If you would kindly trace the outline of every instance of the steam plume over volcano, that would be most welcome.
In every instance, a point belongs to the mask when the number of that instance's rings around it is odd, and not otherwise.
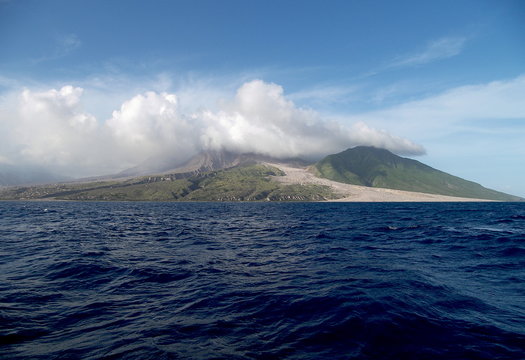
[[[313,159],[357,145],[370,145],[388,149],[396,153],[406,155],[416,155],[424,153],[424,148],[410,141],[370,127],[361,121],[348,126],[341,123],[324,119],[322,115],[311,109],[301,108],[285,97],[282,86],[258,80],[243,83],[231,101],[223,101],[218,110],[202,109],[189,113],[182,113],[177,95],[165,92],[146,92],[134,96],[127,100],[104,121],[95,117],[82,104],[83,89],[67,85],[58,90],[35,91],[25,88],[3,120],[5,128],[2,135],[3,144],[0,148],[0,161],[5,163],[38,164],[67,175],[82,176],[115,172],[154,159],[173,159],[182,163],[201,151],[210,150],[223,150],[238,153],[253,153],[280,158],[301,157]]]

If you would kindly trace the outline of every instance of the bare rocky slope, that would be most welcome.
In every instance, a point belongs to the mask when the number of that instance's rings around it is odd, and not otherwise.
[[[316,176],[310,167],[298,167],[280,163],[267,163],[281,170],[286,175],[273,178],[284,184],[291,184],[328,186],[336,195],[336,198],[329,201],[356,202],[441,202],[490,201],[484,199],[468,198],[447,196],[441,195],[382,188],[377,188],[348,184],[334,181]]]

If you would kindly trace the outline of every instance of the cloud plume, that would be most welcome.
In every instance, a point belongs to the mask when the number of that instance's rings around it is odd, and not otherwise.
[[[6,161],[24,162],[48,166],[68,175],[83,176],[114,172],[157,158],[173,159],[181,162],[203,150],[223,150],[257,153],[280,158],[293,157],[316,158],[357,145],[372,145],[389,149],[400,154],[423,154],[425,149],[413,142],[370,127],[361,121],[347,127],[339,122],[326,120],[316,111],[298,107],[286,97],[281,86],[259,80],[255,80],[242,84],[231,101],[223,101],[218,110],[203,109],[190,113],[182,113],[177,94],[151,92],[135,95],[126,101],[107,119],[102,121],[84,110],[82,104],[83,89],[67,85],[58,90],[37,91],[23,90],[11,115],[0,119],[5,129],[2,140],[9,140],[9,146],[0,147],[0,157]]]
[[[411,142],[368,127],[362,122],[348,128],[336,122],[324,121],[316,111],[296,107],[293,102],[285,98],[282,87],[256,80],[244,84],[237,92],[234,101],[218,112],[205,111],[200,116],[205,127],[201,139],[204,147],[215,149],[224,148],[231,151],[259,153],[276,157],[295,157],[302,156],[314,158],[344,149],[356,145],[372,145],[386,148],[403,154],[420,154],[424,152],[422,147]]]
[[[142,95],[138,95],[123,103],[120,109],[113,112],[112,117],[106,123],[106,129],[112,138],[114,148],[113,153],[129,166],[145,161],[153,157],[169,157],[185,159],[198,150],[198,127],[195,120],[179,113],[177,96],[173,94],[148,92]]]
[[[98,124],[94,116],[83,111],[81,107],[81,97],[84,89],[71,86],[65,86],[58,90],[51,90],[39,92],[24,90],[18,98],[17,108],[8,119],[7,134],[7,140],[12,146],[11,153],[16,150],[14,162],[27,162],[42,165],[48,165],[58,167],[74,167],[82,162],[86,166],[93,166],[98,162],[99,154],[94,154],[94,149],[98,149]]]

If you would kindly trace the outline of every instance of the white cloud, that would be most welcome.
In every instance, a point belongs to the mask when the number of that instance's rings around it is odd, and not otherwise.
[[[96,132],[98,125],[95,118],[91,115],[82,111],[80,105],[80,98],[84,90],[70,86],[65,86],[58,90],[52,90],[40,92],[35,92],[25,89],[19,97],[17,118],[11,123],[12,129],[12,140],[16,141],[19,150],[19,154],[22,158],[38,163],[49,165],[67,166],[82,159],[89,158],[89,150],[91,135]]]
[[[342,150],[357,145],[373,145],[387,148],[398,153],[409,154],[424,154],[424,149],[420,146],[411,142],[368,127],[363,122],[351,127],[347,127],[335,122],[324,121],[319,114],[313,111],[296,107],[294,103],[284,97],[282,87],[275,84],[269,84],[259,80],[255,80],[244,84],[238,91],[234,101],[219,112],[213,112],[207,111],[201,114],[205,128],[202,136],[204,147],[217,148],[225,148],[232,151],[259,153],[277,157],[294,157],[298,156],[317,157]]]
[[[138,95],[123,103],[120,110],[114,111],[111,118],[107,121],[106,125],[114,141],[115,149],[120,159],[130,166],[144,161],[152,157],[169,157],[186,159],[197,151],[198,129],[194,120],[179,113],[177,98],[175,94],[148,92],[143,95]]]
[[[457,130],[458,126],[464,127],[470,124],[474,127],[480,128],[479,120],[483,120],[485,125],[487,120],[491,120],[494,125],[500,120],[515,119],[525,119],[525,75],[506,81],[496,81],[484,84],[464,86],[454,88],[437,95],[431,96],[421,100],[413,101],[382,110],[363,113],[344,118],[350,121],[362,120],[371,125],[397,131],[411,137],[423,139],[427,136],[434,136]]]
[[[232,151],[257,153],[278,157],[318,157],[357,145],[373,145],[386,148],[401,154],[420,154],[425,151],[422,147],[409,141],[372,128],[360,121],[350,127],[334,121],[328,121],[315,111],[298,107],[284,95],[283,87],[256,79],[242,85],[232,100],[219,103],[217,110],[204,109],[187,113],[182,112],[178,96],[170,93],[147,92],[127,98],[108,120],[102,122],[83,109],[83,88],[69,86],[43,91],[24,90],[17,97],[17,102],[12,107],[12,111],[0,115],[0,125],[4,130],[0,135],[0,157],[3,162],[13,161],[20,163],[43,165],[67,175],[80,176],[114,173],[129,167],[153,160],[166,160],[182,162],[198,152],[207,149],[223,149]]]
[[[421,146],[407,139],[393,135],[384,130],[380,130],[369,127],[366,123],[360,121],[351,126],[351,136],[355,145],[369,145],[381,148],[387,149],[397,154],[404,155],[421,155],[425,154],[425,149]]]
[[[425,49],[418,53],[401,57],[394,60],[392,64],[388,67],[412,66],[424,64],[439,60],[450,58],[456,56],[462,51],[467,39],[464,37],[446,37],[448,38],[443,38],[430,42]]]

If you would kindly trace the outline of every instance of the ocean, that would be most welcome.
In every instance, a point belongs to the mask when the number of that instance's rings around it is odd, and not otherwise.
[[[525,359],[525,203],[151,203],[125,202],[0,202],[0,358],[5,359],[489,359]]]

